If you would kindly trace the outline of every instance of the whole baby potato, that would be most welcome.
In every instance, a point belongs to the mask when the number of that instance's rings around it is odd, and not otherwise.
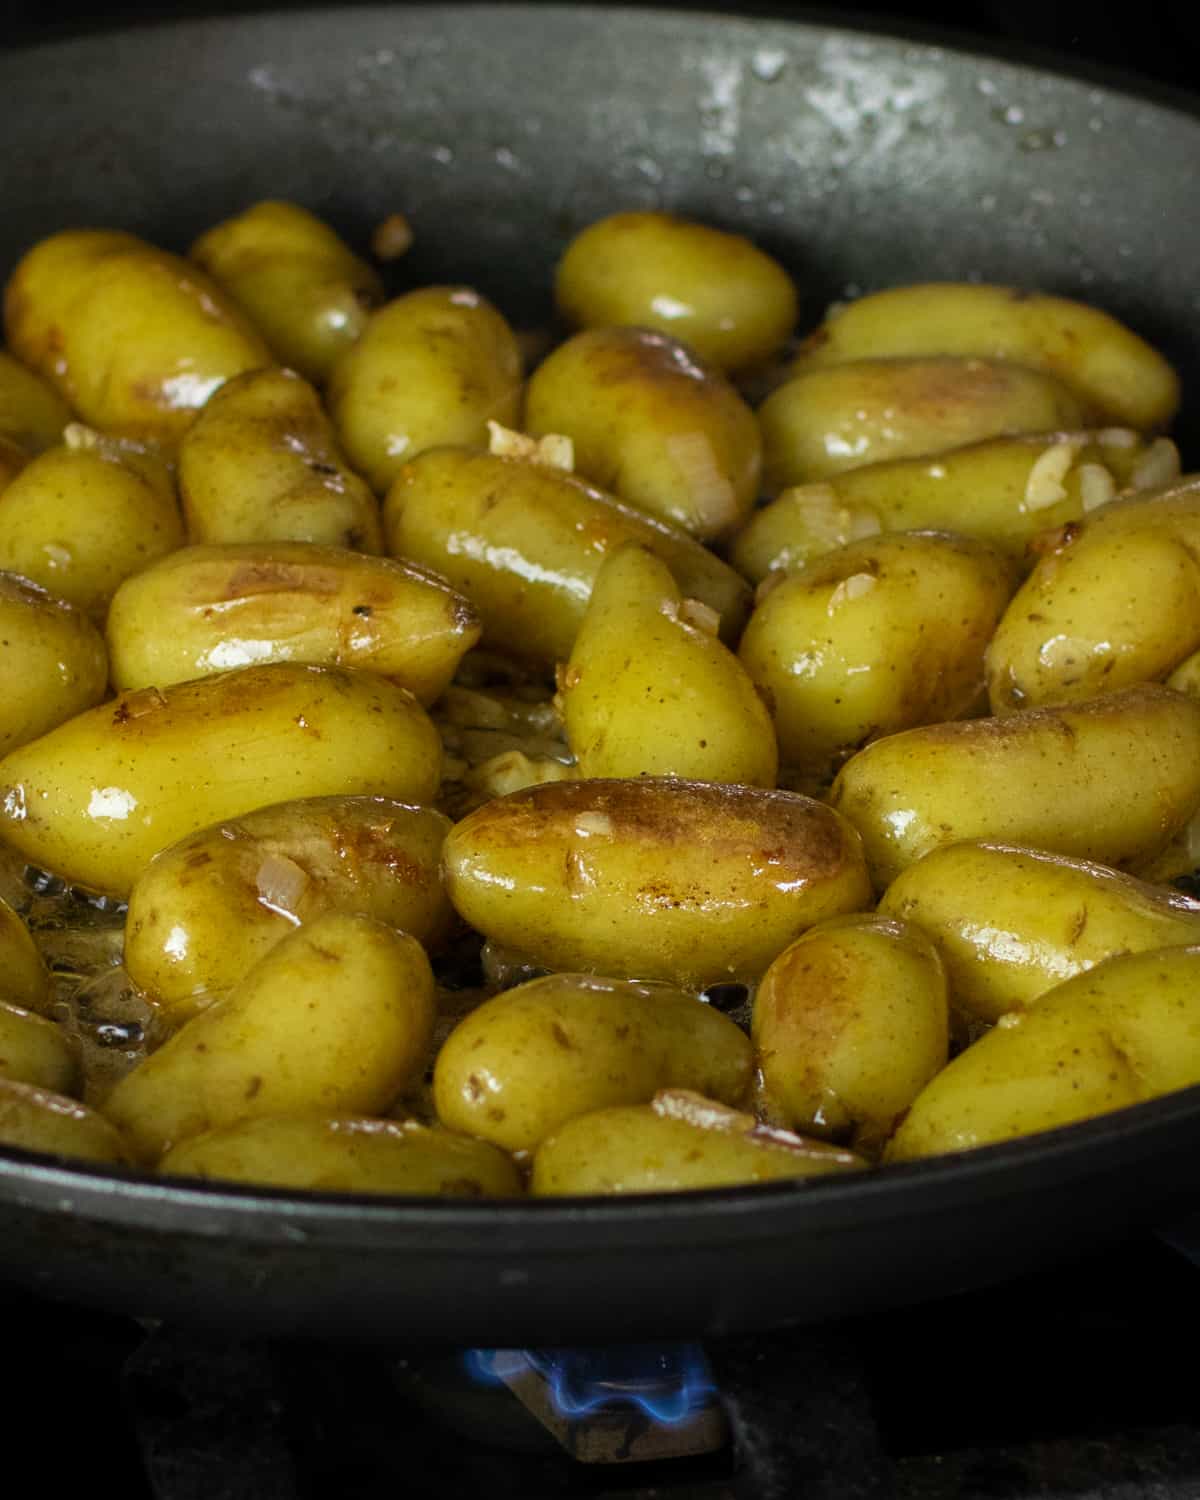
[[[861,1157],[833,1146],[760,1125],[753,1116],[725,1108],[687,1090],[662,1091],[651,1104],[608,1108],[571,1119],[542,1144],[535,1156],[531,1188],[536,1196],[646,1193],[720,1187],[817,1176],[859,1169],[866,1164]]]
[[[246,543],[285,540],[320,543],[378,553],[383,549],[378,503],[366,483],[348,467],[316,389],[291,370],[270,367],[230,380],[206,405],[180,445],[179,486],[190,540],[200,543]]]
[[[267,807],[201,829],[156,854],[132,886],[124,938],[124,964],[132,980],[175,1020],[201,1008],[235,984],[288,933],[328,911],[360,912],[407,932],[432,949],[446,937],[452,916],[440,874],[440,854],[450,821],[437,811],[373,795],[308,798]]]
[[[1064,298],[997,285],[941,282],[896,287],[841,304],[806,341],[795,364],[796,371],[864,359],[946,355],[1000,358],[1054,374],[1107,419],[1142,431],[1167,427],[1179,405],[1179,380],[1163,356],[1119,321],[1097,308]]]
[[[336,668],[277,663],[124,694],[73,719],[0,760],[0,835],[30,861],[85,887],[124,898],[155,853],[201,827],[279,801],[311,796],[373,792],[416,803],[430,802],[440,783],[441,745],[435,728],[410,694],[373,675]]]
[[[1079,701],[1131,684],[1163,679],[1200,645],[1200,476],[1164,490],[1139,495],[1106,507],[1080,524],[1067,526],[1047,549],[1011,603],[988,650],[988,689],[994,714],[1010,713],[1018,708]]]
[[[858,829],[876,885],[881,891],[908,866],[937,847],[967,839],[1011,842],[1133,870],[1149,862],[1200,807],[1200,704],[1162,686],[1134,687],[1080,704],[1024,711],[1007,717],[923,726],[873,742],[849,760],[834,783],[829,802]]]
[[[103,1113],[125,1133],[139,1160],[151,1164],[181,1140],[246,1119],[289,1113],[381,1114],[424,1065],[430,1045],[436,1004],[434,978],[418,941],[359,913],[328,912],[285,937],[250,971],[230,995],[195,1017],[121,1079],[106,1100]]]
[[[17,357],[47,379],[85,422],[105,433],[159,444],[172,451],[198,410],[224,381],[246,370],[271,364],[271,354],[254,326],[202,270],[127,233],[107,230],[67,230],[40,241],[20,260],[6,288],[4,314],[8,341]]]
[[[384,519],[390,553],[434,570],[470,600],[483,620],[483,643],[548,666],[569,656],[604,558],[623,543],[636,542],[666,563],[685,598],[696,598],[719,614],[723,639],[734,640],[746,616],[750,594],[743,579],[685,532],[621,503],[577,478],[541,464],[459,448],[433,449],[402,468],[384,502]]]
[[[741,663],[771,707],[783,763],[810,776],[824,778],[864,743],[919,724],[957,719],[970,712],[983,695],[985,649],[1008,601],[1013,582],[1011,566],[1003,556],[981,543],[948,533],[910,532],[886,534],[839,547],[764,590],[738,647]]]
[[[772,962],[755,993],[752,1028],[756,1058],[771,1111],[790,1127],[822,1136],[852,1134],[855,1145],[866,1150],[881,1146],[918,1093],[948,1061],[949,1034],[946,977],[935,944],[916,926],[890,917],[859,915],[830,919],[807,931]]]
[[[439,1052],[434,1071],[434,1099],[441,1124],[511,1151],[530,1151],[571,1117],[613,1105],[648,1103],[661,1088],[690,1088],[728,1104],[739,1103],[751,1085],[752,1048],[737,1024],[693,995],[669,985],[554,973],[507,990],[475,1009],[453,1030]]]
[[[0,568],[21,574],[102,621],[113,593],[123,580],[183,543],[183,529],[170,472],[158,456],[74,426],[68,428],[66,442],[39,455],[0,493]]]
[[[8,353],[0,349],[0,437],[13,443],[28,453],[40,452],[61,442],[64,429],[71,420],[71,410],[51,385]]]
[[[580,777],[621,778],[649,775],[774,787],[779,761],[771,717],[742,664],[716,637],[717,617],[704,607],[683,599],[665,562],[632,544],[611,554],[598,573],[584,619],[561,680],[559,697],[563,721]]]
[[[406,462],[431,446],[485,443],[489,418],[507,427],[516,427],[521,398],[522,360],[516,337],[502,316],[484,298],[469,288],[432,286],[403,295],[372,314],[359,340],[338,358],[329,378],[328,397],[335,426],[352,463],[382,495]]]
[[[21,916],[4,900],[0,898],[0,998],[21,1008],[45,1014],[49,1011],[52,999],[49,975],[39,950]]]
[[[887,1160],[902,1161],[950,1151],[967,1150],[1092,1117],[1200,1082],[1200,948],[1192,945],[1117,956],[1055,987],[1028,1010],[1013,1011],[940,1073],[921,1093],[888,1147]]]
[[[676,340],[651,330],[618,327],[586,329],[560,346],[541,365],[528,383],[525,426],[531,435],[564,434],[572,439],[578,472],[642,510],[672,523],[704,541],[730,533],[746,518],[757,496],[761,471],[761,441],[753,413],[729,383]]]
[[[413,565],[313,543],[277,541],[182,548],[124,582],[113,598],[106,625],[114,687],[119,690],[177,682],[224,670],[271,661],[299,661],[372,671],[411,691],[422,704],[431,704],[450,682],[464,653],[479,639],[480,626],[473,608],[439,578]]]
[[[112,1165],[126,1165],[130,1160],[130,1153],[118,1130],[100,1114],[73,1099],[47,1089],[0,1077],[0,1145]]]
[[[489,802],[456,825],[445,842],[444,863],[451,900],[462,916],[485,936],[545,967],[675,983],[687,987],[756,979],[788,942],[825,917],[867,907],[871,893],[858,837],[848,823],[823,804],[789,792],[644,777],[638,780],[561,782],[532,788]]]
[[[591,224],[572,239],[557,268],[555,286],[556,308],[571,326],[583,328],[625,324],[655,329],[683,341],[703,359],[724,371],[734,371],[770,358],[790,336],[797,317],[797,296],[794,284],[780,264],[744,237],[664,212],[620,212]]]
[[[66,1032],[52,1021],[25,1009],[0,1001],[0,1080],[9,1080],[66,1095],[76,1094],[80,1083],[80,1065],[76,1050]]]
[[[1082,426],[1091,414],[1087,405],[1054,375],[1001,360],[943,356],[920,358],[863,358],[827,366],[804,367],[769,395],[757,412],[763,439],[765,489],[770,493],[880,462],[933,454],[1004,434],[1052,431]]]
[[[932,851],[899,875],[883,894],[878,911],[916,924],[935,941],[945,963],[955,1007],[976,1019],[988,1023],[1034,1002],[1058,984],[1117,954],[1200,943],[1200,902],[1089,861],[1007,844],[967,841]]]
[[[466,1198],[523,1196],[525,1186],[512,1159],[491,1145],[414,1122],[366,1117],[290,1115],[250,1119],[187,1139],[166,1153],[158,1165],[162,1174],[222,1179],[307,1190]]]
[[[99,702],[106,694],[109,664],[102,637],[87,615],[65,601],[51,597],[44,589],[15,574],[0,572],[0,670],[5,688],[0,696],[0,755],[27,742]]]
[[[188,254],[247,312],[280,360],[314,382],[324,382],[335,359],[361,335],[370,310],[384,299],[382,284],[376,271],[353,253],[328,225],[298,204],[266,199],[210,229],[193,244]]]

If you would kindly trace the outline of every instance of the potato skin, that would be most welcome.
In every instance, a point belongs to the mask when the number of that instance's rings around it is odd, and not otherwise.
[[[210,229],[192,245],[189,254],[254,321],[281,362],[292,367],[310,381],[324,382],[335,359],[361,335],[369,310],[383,301],[383,284],[374,269],[354,254],[326,223],[296,203],[266,199]]]
[[[76,1050],[66,1032],[52,1021],[25,1009],[0,1001],[0,1078],[22,1083],[64,1095],[73,1095],[78,1092],[81,1081],[80,1065]]]
[[[373,313],[358,341],[337,360],[329,376],[328,399],[336,430],[352,463],[382,495],[405,463],[429,447],[485,443],[489,418],[509,428],[518,426],[523,364],[515,335],[497,310],[470,288],[433,286],[406,294]]]
[[[0,760],[0,834],[29,860],[87,888],[124,897],[155,853],[201,827],[272,803],[297,797],[372,792],[420,803],[431,801],[440,781],[441,746],[435,729],[411,695],[377,677],[336,668],[278,663],[122,695],[79,716]]]
[[[702,622],[695,624],[665,562],[632,545],[610,555],[597,576],[587,610],[560,685],[559,700],[567,737],[581,777],[622,778],[646,775],[774,787],[779,763],[771,717],[744,667]]]
[[[752,681],[770,705],[784,764],[812,777],[827,778],[843,759],[866,742],[916,725],[959,718],[973,709],[983,694],[984,652],[1009,599],[1014,580],[1007,559],[978,542],[944,533],[911,532],[887,534],[837,548],[763,592],[744,633],[737,654]]]
[[[227,382],[204,407],[179,447],[179,483],[188,536],[195,543],[312,542],[376,553],[383,549],[378,503],[365,481],[350,469],[316,390],[293,371],[269,366]]]
[[[291,1115],[248,1120],[187,1139],[168,1152],[158,1165],[161,1173],[323,1191],[450,1197],[519,1197],[525,1193],[521,1176],[509,1157],[490,1145],[409,1120]]]
[[[536,436],[561,432],[573,440],[577,471],[625,501],[706,541],[727,534],[743,522],[757,496],[761,471],[761,441],[753,413],[729,383],[674,339],[649,330],[618,327],[588,329],[563,343],[539,367],[528,383],[525,430]]]
[[[1094,863],[1026,847],[969,840],[930,852],[898,876],[880,900],[879,912],[915,923],[936,942],[947,969],[956,1008],[981,1021],[994,1022],[1007,1012],[1027,1006],[1060,983],[1118,953],[1200,943],[1200,902]]]
[[[296,661],[369,670],[410,691],[425,706],[433,702],[449,684],[463,655],[478,641],[481,627],[472,606],[440,579],[412,565],[303,541],[182,548],[123,583],[112,601],[106,627],[115,689],[163,686],[228,669],[273,661]]]
[[[1192,945],[1117,956],[1057,986],[1027,1011],[1014,1011],[960,1056],[924,1089],[889,1145],[887,1160],[904,1161],[949,1151],[968,1150],[1091,1117],[1200,1082],[1200,948]]]
[[[436,1000],[432,972],[419,942],[363,915],[329,911],[277,943],[228,996],[192,1019],[117,1084],[106,1100],[103,1113],[123,1131],[140,1161],[153,1162],[178,1141],[246,1119],[285,1113],[381,1114],[424,1064],[431,1040]]]
[[[44,1088],[0,1077],[0,1145],[112,1165],[126,1165],[132,1160],[127,1145],[116,1128],[100,1114],[73,1099]]]
[[[0,700],[0,755],[26,743],[99,702],[105,695],[108,679],[108,661],[102,637],[85,613],[20,576],[0,572],[0,668],[5,688]]]
[[[511,1151],[530,1151],[573,1116],[610,1106],[649,1102],[661,1088],[690,1088],[730,1105],[740,1102],[750,1086],[753,1051],[738,1025],[691,994],[667,985],[553,973],[501,993],[471,1012],[452,1032],[440,1050],[434,1069],[434,1099],[441,1124]]]
[[[131,979],[174,1019],[187,1016],[233,986],[288,933],[330,910],[359,912],[407,932],[428,948],[437,948],[448,933],[452,915],[441,880],[440,853],[451,822],[438,812],[375,796],[316,797],[267,807],[201,829],[158,853],[132,886],[125,929],[124,962]]]
[[[625,325],[656,329],[684,342],[706,361],[724,371],[735,371],[770,358],[788,338],[797,320],[797,296],[794,284],[780,264],[744,237],[662,212],[627,212],[611,215],[588,226],[571,240],[556,270],[555,298],[558,311],[573,328]]]
[[[943,966],[933,942],[915,925],[878,914],[832,918],[803,934],[772,962],[755,993],[752,1028],[756,1057],[771,1112],[791,1128],[821,1136],[853,1134],[854,1145],[865,1150],[881,1146],[913,1099],[947,1062],[949,1041],[947,987]]]
[[[430,450],[402,468],[383,505],[388,548],[393,555],[433,569],[470,600],[482,619],[484,643],[548,665],[568,658],[603,560],[622,543],[637,542],[667,564],[684,596],[699,599],[719,613],[723,639],[735,639],[748,609],[749,591],[743,579],[681,529],[641,513],[575,477],[540,465],[461,448]]]
[[[805,342],[795,364],[797,370],[868,358],[956,355],[1002,358],[1053,373],[1112,420],[1144,431],[1166,427],[1179,406],[1179,379],[1164,358],[1133,332],[1102,310],[1069,299],[997,285],[941,282],[903,286],[872,294],[842,306]]]
[[[770,394],[756,412],[764,442],[764,487],[769,494],[876,463],[930,455],[1004,434],[1052,431],[1084,425],[1090,414],[1087,405],[1054,375],[998,360],[948,357],[865,359],[801,370]]]
[[[0,437],[15,444],[27,453],[38,453],[61,442],[64,429],[71,420],[71,410],[51,385],[8,353],[0,349]]]
[[[851,827],[822,803],[788,792],[650,778],[633,780],[562,782],[528,789],[488,803],[457,824],[445,842],[444,862],[451,901],[466,920],[485,935],[547,967],[641,979],[660,979],[687,987],[757,978],[795,935],[825,917],[866,907],[871,899],[858,838]]]
[[[883,890],[906,867],[935,848],[969,838],[1011,842],[1133,870],[1153,859],[1200,805],[1200,704],[1162,686],[1130,688],[1083,704],[1025,711],[1000,719],[984,719],[919,727],[872,743],[846,763],[832,787],[829,802],[859,830],[877,889]]]
[[[39,951],[23,919],[6,901],[0,898],[0,999],[24,1009],[44,1014],[49,1012],[52,997],[49,974]]]
[[[6,288],[4,314],[8,343],[20,359],[48,380],[84,421],[106,433],[155,443],[172,452],[196,413],[225,379],[272,362],[268,348],[247,318],[200,269],[125,232],[104,230],[69,230],[40,241],[19,262]]]

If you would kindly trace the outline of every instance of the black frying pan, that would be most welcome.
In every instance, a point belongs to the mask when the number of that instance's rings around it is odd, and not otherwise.
[[[513,7],[323,11],[164,27],[25,50],[0,58],[0,268],[38,237],[75,222],[127,227],[174,247],[260,196],[295,197],[359,241],[384,213],[402,208],[418,237],[402,269],[411,281],[471,280],[523,322],[545,318],[550,267],[571,231],[618,206],[661,205],[751,233],[798,275],[810,325],[831,298],[906,280],[971,277],[1023,283],[1093,300],[1125,319],[1176,361],[1192,394],[1179,431],[1195,453],[1200,420],[1199,120],[1185,111],[1025,66],[829,27],[647,12]],[[709,1333],[829,1317],[964,1288],[1019,1271],[1199,1203],[1200,1088],[1041,1138],[851,1179],[672,1197],[499,1205],[369,1199],[200,1187],[90,1170],[0,1151],[0,1275],[45,1293],[132,1312],[280,1333],[489,1344],[577,1342]]]

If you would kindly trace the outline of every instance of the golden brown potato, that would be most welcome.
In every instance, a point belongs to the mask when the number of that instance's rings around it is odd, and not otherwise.
[[[65,1095],[73,1095],[78,1091],[81,1080],[79,1060],[76,1049],[65,1031],[53,1022],[28,1010],[0,1001],[0,1080],[10,1080]]]
[[[858,837],[850,826],[823,804],[793,793],[643,777],[637,780],[564,782],[535,787],[486,804],[456,825],[445,843],[444,863],[451,900],[465,920],[494,941],[525,954],[539,965],[700,987],[720,981],[756,979],[793,937],[825,917],[866,908],[871,898]]]
[[[521,400],[522,360],[516,337],[497,309],[470,288],[434,286],[408,293],[372,314],[359,340],[338,359],[330,375],[328,395],[335,426],[352,463],[382,495],[406,462],[432,446],[485,443],[489,419],[515,428]]]
[[[5,689],[0,696],[0,756],[98,703],[106,693],[109,664],[101,635],[86,614],[25,579],[11,573],[0,573],[0,671]]]
[[[675,340],[653,331],[618,327],[589,329],[569,339],[543,362],[530,380],[526,400],[526,430],[533,435],[564,434],[572,439],[577,470],[589,479],[646,512],[669,521],[703,541],[725,535],[742,523],[757,496],[761,471],[761,442],[753,413],[729,383]]]
[[[466,651],[478,641],[481,627],[472,606],[437,577],[412,565],[312,543],[274,542],[182,548],[123,583],[113,600],[106,625],[114,686],[119,690],[177,682],[220,671],[272,661],[296,661],[349,667],[374,672],[411,691],[421,704],[430,705],[448,685]]]
[[[27,453],[38,453],[61,442],[63,431],[71,419],[70,409],[51,385],[5,351],[0,350],[0,437],[16,445]]]
[[[130,1153],[118,1130],[100,1114],[70,1098],[43,1088],[0,1077],[0,1146],[81,1159],[108,1165],[126,1165],[130,1160]]]
[[[293,371],[268,367],[228,382],[208,403],[181,444],[179,468],[180,488],[189,539],[198,543],[231,543],[285,540],[321,543],[377,553],[383,549],[378,504],[365,482],[347,466],[316,390]]]
[[[7,286],[4,311],[7,339],[17,357],[47,379],[86,423],[106,433],[159,444],[172,451],[200,407],[231,376],[272,363],[269,351],[251,322],[199,268],[122,231],[69,229],[39,242],[21,259]]]
[[[79,716],[0,760],[0,835],[30,861],[84,887],[124,897],[155,853],[201,827],[280,801],[310,796],[376,793],[418,803],[430,802],[440,782],[441,747],[435,728],[410,694],[375,676],[336,668],[277,663],[124,694]]]
[[[324,382],[336,357],[359,338],[370,310],[383,300],[383,286],[375,270],[354,254],[328,225],[298,204],[266,199],[207,231],[191,247],[189,254],[252,319],[280,360],[314,382]]]
[[[624,325],[656,329],[682,341],[704,359],[723,371],[735,371],[766,360],[787,340],[797,320],[796,286],[780,264],[744,237],[661,212],[620,212],[589,225],[570,242],[557,268],[554,294],[558,310],[571,326],[583,328]]]

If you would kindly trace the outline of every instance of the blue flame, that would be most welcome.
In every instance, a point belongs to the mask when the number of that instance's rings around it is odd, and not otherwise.
[[[703,1350],[697,1343],[656,1346],[647,1345],[594,1349],[516,1350],[477,1349],[466,1352],[463,1363],[472,1377],[483,1383],[500,1384],[530,1369],[541,1375],[560,1414],[572,1420],[624,1405],[631,1406],[664,1425],[679,1425],[708,1404],[716,1388]]]

